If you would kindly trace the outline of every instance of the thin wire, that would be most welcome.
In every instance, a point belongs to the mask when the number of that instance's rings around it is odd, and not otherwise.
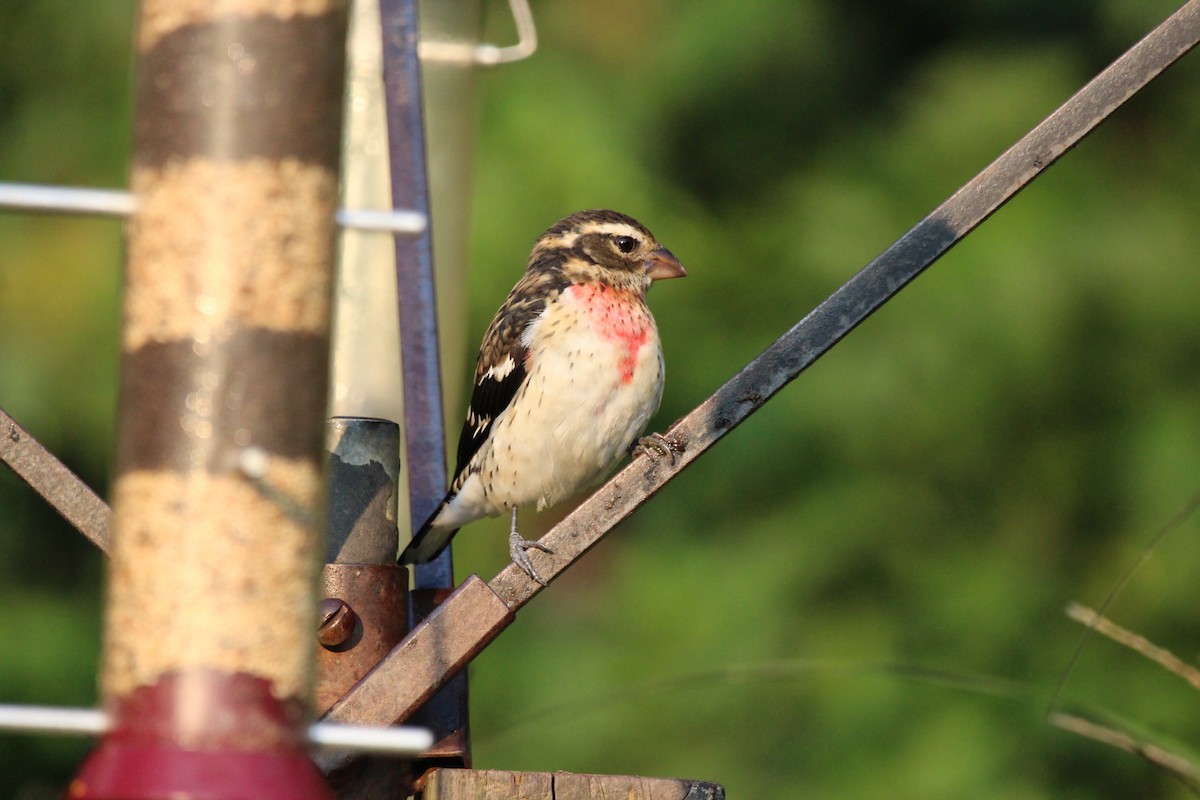
[[[307,740],[314,746],[326,749],[337,749],[396,756],[419,756],[433,745],[433,734],[426,729],[411,727],[373,727],[317,722],[307,729]],[[48,734],[100,736],[109,730],[107,715],[101,710],[0,704],[0,730]]]
[[[432,732],[424,728],[408,727],[373,727],[319,722],[309,726],[308,737],[310,744],[327,749],[339,749],[386,755],[398,755],[419,756],[433,746],[434,738]]]
[[[0,705],[0,730],[21,731],[52,734],[79,735],[101,735],[108,729],[106,716],[101,710],[17,705]]]
[[[34,184],[0,183],[0,207],[15,211],[97,215],[116,217],[129,217],[136,209],[136,200],[131,192],[123,190],[47,186]],[[427,229],[428,217],[420,211],[400,209],[394,210],[340,209],[335,216],[340,227],[359,230],[406,234],[421,234]]]
[[[668,697],[675,693],[685,693],[691,702],[698,690],[711,690],[724,686],[795,682],[810,674],[829,675],[882,677],[1035,706],[1037,687],[1027,682],[993,676],[954,671],[915,663],[862,661],[830,659],[792,659],[749,664],[718,666],[627,685],[620,689],[533,710],[497,729],[485,738],[491,746],[518,736],[531,725],[564,724],[611,708],[642,703],[655,697]]]
[[[121,190],[91,189],[78,187],[62,187],[12,183],[0,183],[0,207],[21,211],[92,214],[104,216],[126,217],[133,213],[135,205],[132,193]]]
[[[428,217],[422,212],[411,210],[396,210],[388,211],[360,209],[340,209],[337,213],[337,222],[341,227],[365,231],[386,232],[413,235],[424,233],[428,224]]]

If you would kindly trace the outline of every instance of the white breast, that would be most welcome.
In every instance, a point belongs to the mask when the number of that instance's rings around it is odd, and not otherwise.
[[[533,503],[542,508],[598,480],[621,458],[658,408],[663,386],[663,364],[659,340],[653,320],[643,303],[613,297],[612,290],[576,286],[569,289],[529,327],[523,341],[529,352],[526,381],[512,404],[495,422],[491,444],[480,463],[482,484],[492,514],[509,507]]]

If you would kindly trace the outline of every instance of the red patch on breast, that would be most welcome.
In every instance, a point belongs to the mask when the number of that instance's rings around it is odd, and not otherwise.
[[[639,299],[630,293],[617,291],[601,284],[573,285],[568,292],[586,307],[594,329],[604,339],[616,343],[620,350],[618,366],[621,383],[630,383],[636,367],[638,353],[649,337],[651,324],[647,311]]]

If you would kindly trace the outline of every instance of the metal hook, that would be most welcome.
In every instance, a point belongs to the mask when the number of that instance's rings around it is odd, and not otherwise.
[[[528,0],[508,0],[518,36],[517,44],[505,47],[488,44],[475,44],[456,42],[423,41],[418,44],[418,52],[421,60],[492,66],[519,61],[530,57],[537,50],[537,32]]]

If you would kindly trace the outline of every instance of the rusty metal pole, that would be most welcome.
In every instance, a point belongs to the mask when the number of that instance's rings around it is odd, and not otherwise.
[[[393,421],[358,417],[335,417],[327,422],[327,444],[329,455],[329,514],[318,620],[317,681],[314,706],[317,714],[323,713],[401,640],[407,631],[408,572],[394,561],[398,537],[396,484],[399,465],[399,426]]]
[[[329,514],[317,630],[315,712],[321,715],[401,641],[408,628],[408,570],[395,562],[398,538],[397,510],[400,434],[398,424],[388,420],[358,417],[335,417],[327,423]],[[393,794],[407,777],[408,764],[392,758],[360,757],[329,778],[340,800],[373,800]]]
[[[128,229],[117,463],[113,487],[114,527],[101,688],[111,727],[68,790],[68,798],[143,800],[178,797],[331,799],[332,794],[308,758],[303,736],[312,668],[315,577],[320,555],[329,320],[347,12],[346,0],[142,0],[139,8],[132,183],[137,207]]]

